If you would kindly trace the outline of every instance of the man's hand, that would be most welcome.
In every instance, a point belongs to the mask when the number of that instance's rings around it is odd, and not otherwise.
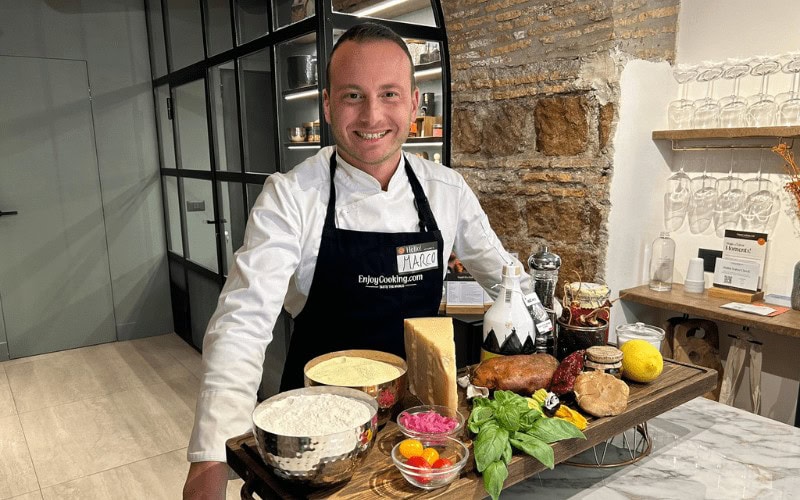
[[[196,462],[191,463],[183,491],[183,500],[224,500],[226,497],[226,490],[228,478],[228,471],[227,464],[220,462]]]

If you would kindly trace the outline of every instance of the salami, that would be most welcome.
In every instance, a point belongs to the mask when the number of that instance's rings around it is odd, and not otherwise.
[[[549,390],[554,393],[560,396],[572,391],[577,376],[582,372],[584,363],[584,356],[585,350],[578,350],[565,357],[556,370],[553,375]]]

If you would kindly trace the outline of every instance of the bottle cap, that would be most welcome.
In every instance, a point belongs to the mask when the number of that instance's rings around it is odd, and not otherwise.
[[[519,277],[521,274],[521,266],[514,263],[504,264],[502,270],[502,275],[505,277]]]
[[[537,253],[531,255],[528,260],[529,268],[535,270],[558,270],[561,265],[561,258],[556,254],[550,252],[547,246],[543,245]]]

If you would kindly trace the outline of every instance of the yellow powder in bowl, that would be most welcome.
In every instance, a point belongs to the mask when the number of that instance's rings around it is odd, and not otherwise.
[[[402,375],[403,369],[385,362],[360,357],[340,356],[319,363],[309,369],[306,374],[311,379],[319,383],[327,385],[355,387],[375,385],[391,381]]]

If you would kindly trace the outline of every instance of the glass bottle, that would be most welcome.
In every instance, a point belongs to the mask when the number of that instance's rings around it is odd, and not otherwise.
[[[793,279],[793,283],[791,295],[791,307],[796,310],[800,310],[800,261],[798,261],[794,268]]]
[[[490,309],[485,313],[483,323],[483,343],[481,349],[481,361],[499,355],[531,354],[535,352],[535,333],[533,320],[523,299],[523,295],[520,284],[522,269],[520,265],[514,264],[505,264],[502,269],[502,280],[499,294]]]
[[[668,232],[661,232],[659,237],[655,239],[652,245],[651,258],[649,270],[649,289],[656,291],[670,291],[672,287],[672,281],[674,265],[675,243],[670,237]]]
[[[558,279],[558,275],[561,264],[561,258],[557,255],[549,251],[547,246],[543,245],[537,253],[531,255],[528,260],[528,263],[531,274],[533,289],[543,306],[547,309],[552,311],[555,292]]]

